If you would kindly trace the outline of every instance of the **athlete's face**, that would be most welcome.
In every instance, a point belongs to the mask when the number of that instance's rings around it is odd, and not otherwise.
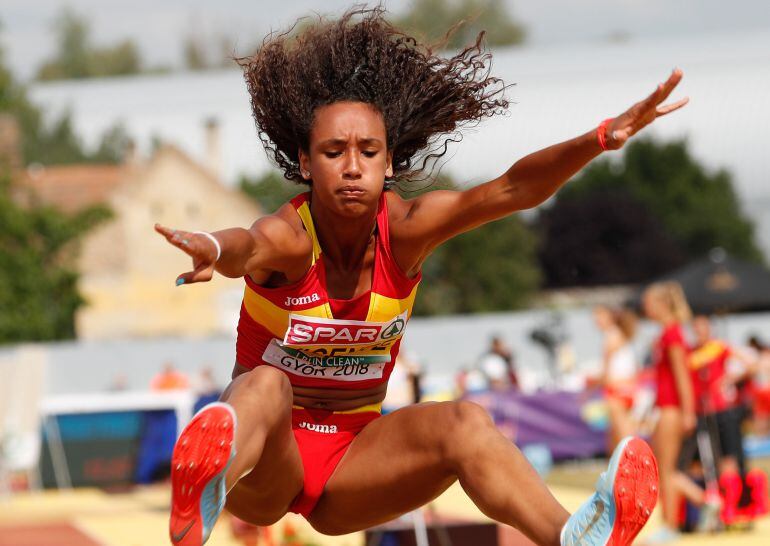
[[[319,200],[323,206],[346,216],[356,216],[376,208],[378,200],[383,190],[385,177],[392,175],[391,155],[387,149],[386,130],[382,114],[369,104],[358,102],[338,102],[316,108],[310,135],[309,151],[300,150],[300,164],[302,176],[312,182],[313,198]]]
[[[646,316],[652,320],[662,322],[666,315],[667,307],[664,296],[660,290],[654,287],[646,290],[643,296],[642,304]]]
[[[697,340],[699,344],[703,344],[707,342],[711,337],[711,326],[708,317],[704,316],[697,316],[693,319],[692,324],[693,330],[696,336]]]
[[[607,330],[611,327],[613,323],[612,318],[610,311],[605,307],[599,306],[594,309],[594,318],[595,322],[599,329],[603,330]]]

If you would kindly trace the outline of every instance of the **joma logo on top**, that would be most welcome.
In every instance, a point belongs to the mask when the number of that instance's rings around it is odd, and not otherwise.
[[[297,297],[296,298],[287,296],[284,305],[289,306],[304,305],[315,302],[320,301],[320,297],[317,293],[313,293],[313,294],[309,296],[305,296]]]

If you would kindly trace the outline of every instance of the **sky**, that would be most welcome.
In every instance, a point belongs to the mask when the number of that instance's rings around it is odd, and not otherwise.
[[[55,45],[50,23],[66,5],[87,17],[91,23],[93,40],[98,44],[108,44],[130,37],[139,44],[143,57],[149,65],[179,65],[181,55],[181,45],[185,36],[192,32],[214,40],[217,36],[227,36],[240,48],[248,48],[272,28],[281,28],[314,10],[323,13],[338,13],[352,4],[355,0],[216,0],[75,0],[3,0],[0,4],[0,40],[5,50],[7,60],[18,77],[29,79],[43,60],[52,55]],[[527,27],[530,46],[561,44],[582,41],[605,40],[608,36],[622,34],[631,38],[696,34],[725,30],[753,30],[770,27],[770,8],[766,0],[581,0],[504,0],[513,16]],[[409,0],[387,0],[383,3],[393,13],[402,13],[409,5]]]

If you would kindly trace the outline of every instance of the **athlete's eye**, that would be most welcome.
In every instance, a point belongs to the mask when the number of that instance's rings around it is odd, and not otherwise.
[[[364,151],[363,154],[367,157],[373,157],[377,155],[377,151],[375,150],[367,150],[369,151]]]
[[[340,156],[342,152],[336,151],[328,151],[323,154],[327,157],[331,158],[335,158]]]

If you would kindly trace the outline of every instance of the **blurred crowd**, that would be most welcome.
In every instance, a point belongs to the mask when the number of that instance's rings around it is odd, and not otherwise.
[[[600,393],[606,412],[608,453],[626,436],[637,435],[650,438],[659,464],[661,505],[665,525],[650,539],[650,543],[665,543],[676,539],[681,531],[702,530],[712,531],[745,523],[768,512],[767,477],[761,470],[751,467],[744,451],[746,432],[770,448],[770,345],[756,332],[740,343],[732,343],[716,335],[720,325],[720,318],[692,314],[681,287],[672,281],[649,286],[642,295],[640,304],[642,316],[658,326],[654,341],[645,347],[635,340],[640,317],[637,312],[624,308],[596,307],[593,312],[594,323],[603,336],[599,372],[584,378],[586,393]],[[455,378],[458,395],[517,391],[520,384],[512,351],[498,334],[491,337],[489,345],[472,366],[461,370]],[[554,320],[549,326],[534,329],[530,338],[548,351],[548,370],[551,375],[564,374],[566,335]],[[552,385],[566,385],[565,381],[553,381]]]

